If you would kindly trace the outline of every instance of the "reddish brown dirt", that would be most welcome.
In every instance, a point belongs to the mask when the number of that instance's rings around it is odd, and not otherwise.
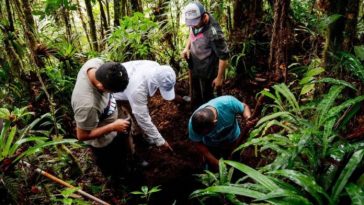
[[[192,144],[188,139],[187,123],[192,112],[187,104],[177,104],[174,102],[170,102],[163,100],[158,93],[157,95],[151,98],[149,105],[151,116],[153,121],[158,128],[162,135],[167,140],[174,150],[173,154],[166,150],[160,150],[155,147],[147,147],[137,142],[137,153],[144,159],[149,162],[149,166],[142,171],[141,177],[143,178],[142,185],[147,185],[150,187],[161,185],[162,191],[153,195],[150,204],[156,204],[160,205],[167,204],[173,204],[174,200],[178,204],[186,205],[191,204],[199,204],[195,201],[188,199],[189,194],[202,186],[196,179],[195,174],[203,173],[202,164],[202,157],[197,153]],[[248,92],[242,92],[243,89],[237,88],[232,88],[232,82],[228,82],[223,90],[225,95],[232,95],[245,102],[253,107],[254,97],[246,98]],[[182,96],[187,94],[187,82],[179,82],[176,86],[176,93]],[[247,152],[244,156],[244,160],[252,159],[253,161],[247,163],[252,164],[257,164],[256,158],[248,156],[254,155],[254,152]]]

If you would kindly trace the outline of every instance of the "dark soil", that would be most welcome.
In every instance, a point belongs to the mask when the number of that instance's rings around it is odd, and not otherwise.
[[[94,162],[91,149],[86,147],[72,149],[72,152],[79,164],[80,170],[76,164],[72,163],[70,159],[64,161],[67,161],[66,169],[62,168],[56,168],[60,162],[49,163],[41,168],[65,180],[69,181],[74,185],[80,187],[85,191],[112,204],[145,204],[146,200],[136,195],[131,194],[132,191],[140,190],[142,186],[154,187],[158,185],[161,191],[152,194],[148,203],[152,205],[169,205],[173,204],[182,205],[188,205],[201,204],[195,199],[189,199],[189,195],[194,191],[204,187],[198,180],[196,175],[204,172],[203,168],[202,157],[195,149],[193,145],[188,138],[187,124],[192,112],[188,103],[180,104],[163,100],[158,93],[150,99],[149,106],[151,116],[153,122],[164,137],[175,151],[161,150],[154,146],[150,146],[143,140],[141,136],[134,139],[136,146],[136,153],[139,158],[147,161],[150,164],[146,167],[136,166],[120,181],[114,181],[103,176]],[[49,196],[40,197],[46,188],[41,188],[44,183],[53,184],[53,188],[47,188],[52,193],[59,193],[65,188],[59,185],[56,185],[49,180],[30,171],[28,178],[32,183],[22,185],[21,189],[24,196],[30,196],[23,198],[25,203],[30,202],[33,204],[45,204],[54,203]],[[223,89],[223,95],[232,95],[249,105],[254,110],[255,101],[254,94],[261,90],[262,85],[250,84],[243,84],[239,81],[227,81]],[[242,159],[244,163],[254,167],[265,162],[260,160],[261,156],[255,156],[255,151],[252,149],[248,149],[243,154]],[[187,95],[188,89],[187,81],[179,81],[175,87],[176,93],[182,96]],[[58,159],[53,153],[47,153],[49,159]],[[36,166],[38,160],[35,159],[34,163]],[[39,200],[33,198],[38,195]],[[241,121],[243,128],[245,122]]]

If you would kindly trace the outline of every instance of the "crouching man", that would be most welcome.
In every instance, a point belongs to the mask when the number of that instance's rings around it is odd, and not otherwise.
[[[208,165],[214,170],[218,170],[218,159],[221,158],[227,159],[231,155],[232,151],[236,148],[239,141],[240,133],[240,128],[235,115],[241,114],[245,119],[249,119],[251,116],[250,108],[245,103],[241,102],[232,96],[221,96],[210,101],[200,106],[192,115],[189,121],[188,127],[189,133],[189,139],[194,142],[197,149],[203,156]]]

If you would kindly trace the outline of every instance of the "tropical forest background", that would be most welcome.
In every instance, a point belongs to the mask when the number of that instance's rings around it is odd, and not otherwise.
[[[236,152],[241,154],[241,161],[220,160],[220,168],[217,173],[200,170],[195,164],[191,172],[180,171],[194,177],[190,185],[180,188],[181,195],[169,195],[162,191],[183,185],[172,181],[155,180],[149,183],[126,182],[122,190],[112,191],[100,174],[95,169],[86,146],[76,140],[70,99],[78,71],[87,59],[98,57],[111,61],[123,62],[132,60],[147,59],[171,65],[177,73],[176,91],[183,96],[188,94],[188,65],[180,55],[188,37],[189,29],[184,25],[182,9],[189,1],[177,0],[0,0],[0,204],[88,204],[97,203],[78,194],[81,189],[112,204],[332,204],[364,204],[364,106],[364,0],[229,0],[201,1],[222,27],[231,52],[223,92],[235,96],[250,105],[257,122],[253,128],[243,130],[246,134],[246,139]],[[169,116],[170,132],[175,127],[182,127],[180,133],[171,135],[166,139],[177,148],[184,143],[190,146],[186,136],[187,122],[191,109],[186,114],[158,116],[152,115],[153,120],[160,121],[159,128],[167,125],[165,116]],[[76,188],[69,188],[59,185],[35,172],[37,167],[63,179]],[[182,126],[171,119],[181,117]]]

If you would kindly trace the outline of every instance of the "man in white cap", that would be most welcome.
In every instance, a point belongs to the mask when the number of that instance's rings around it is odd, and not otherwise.
[[[149,114],[148,103],[148,97],[154,95],[159,88],[161,96],[166,100],[173,100],[175,97],[174,87],[176,80],[176,76],[174,71],[169,65],[161,65],[154,61],[142,60],[138,60],[122,63],[122,65],[126,68],[129,78],[129,83],[126,89],[122,92],[114,93],[116,100],[121,101],[129,101],[132,113],[139,126],[143,131],[149,144],[153,144],[159,147],[166,148],[172,151],[172,149],[166,140],[162,137],[157,128],[152,122]]]
[[[194,109],[215,97],[213,93],[220,90],[223,82],[225,69],[228,65],[229,51],[222,31],[219,25],[211,15],[205,11],[205,9],[201,3],[196,1],[190,3],[185,7],[184,12],[185,21],[186,25],[190,27],[190,34],[186,46],[181,55],[188,61],[189,67],[190,91],[192,106]]]

